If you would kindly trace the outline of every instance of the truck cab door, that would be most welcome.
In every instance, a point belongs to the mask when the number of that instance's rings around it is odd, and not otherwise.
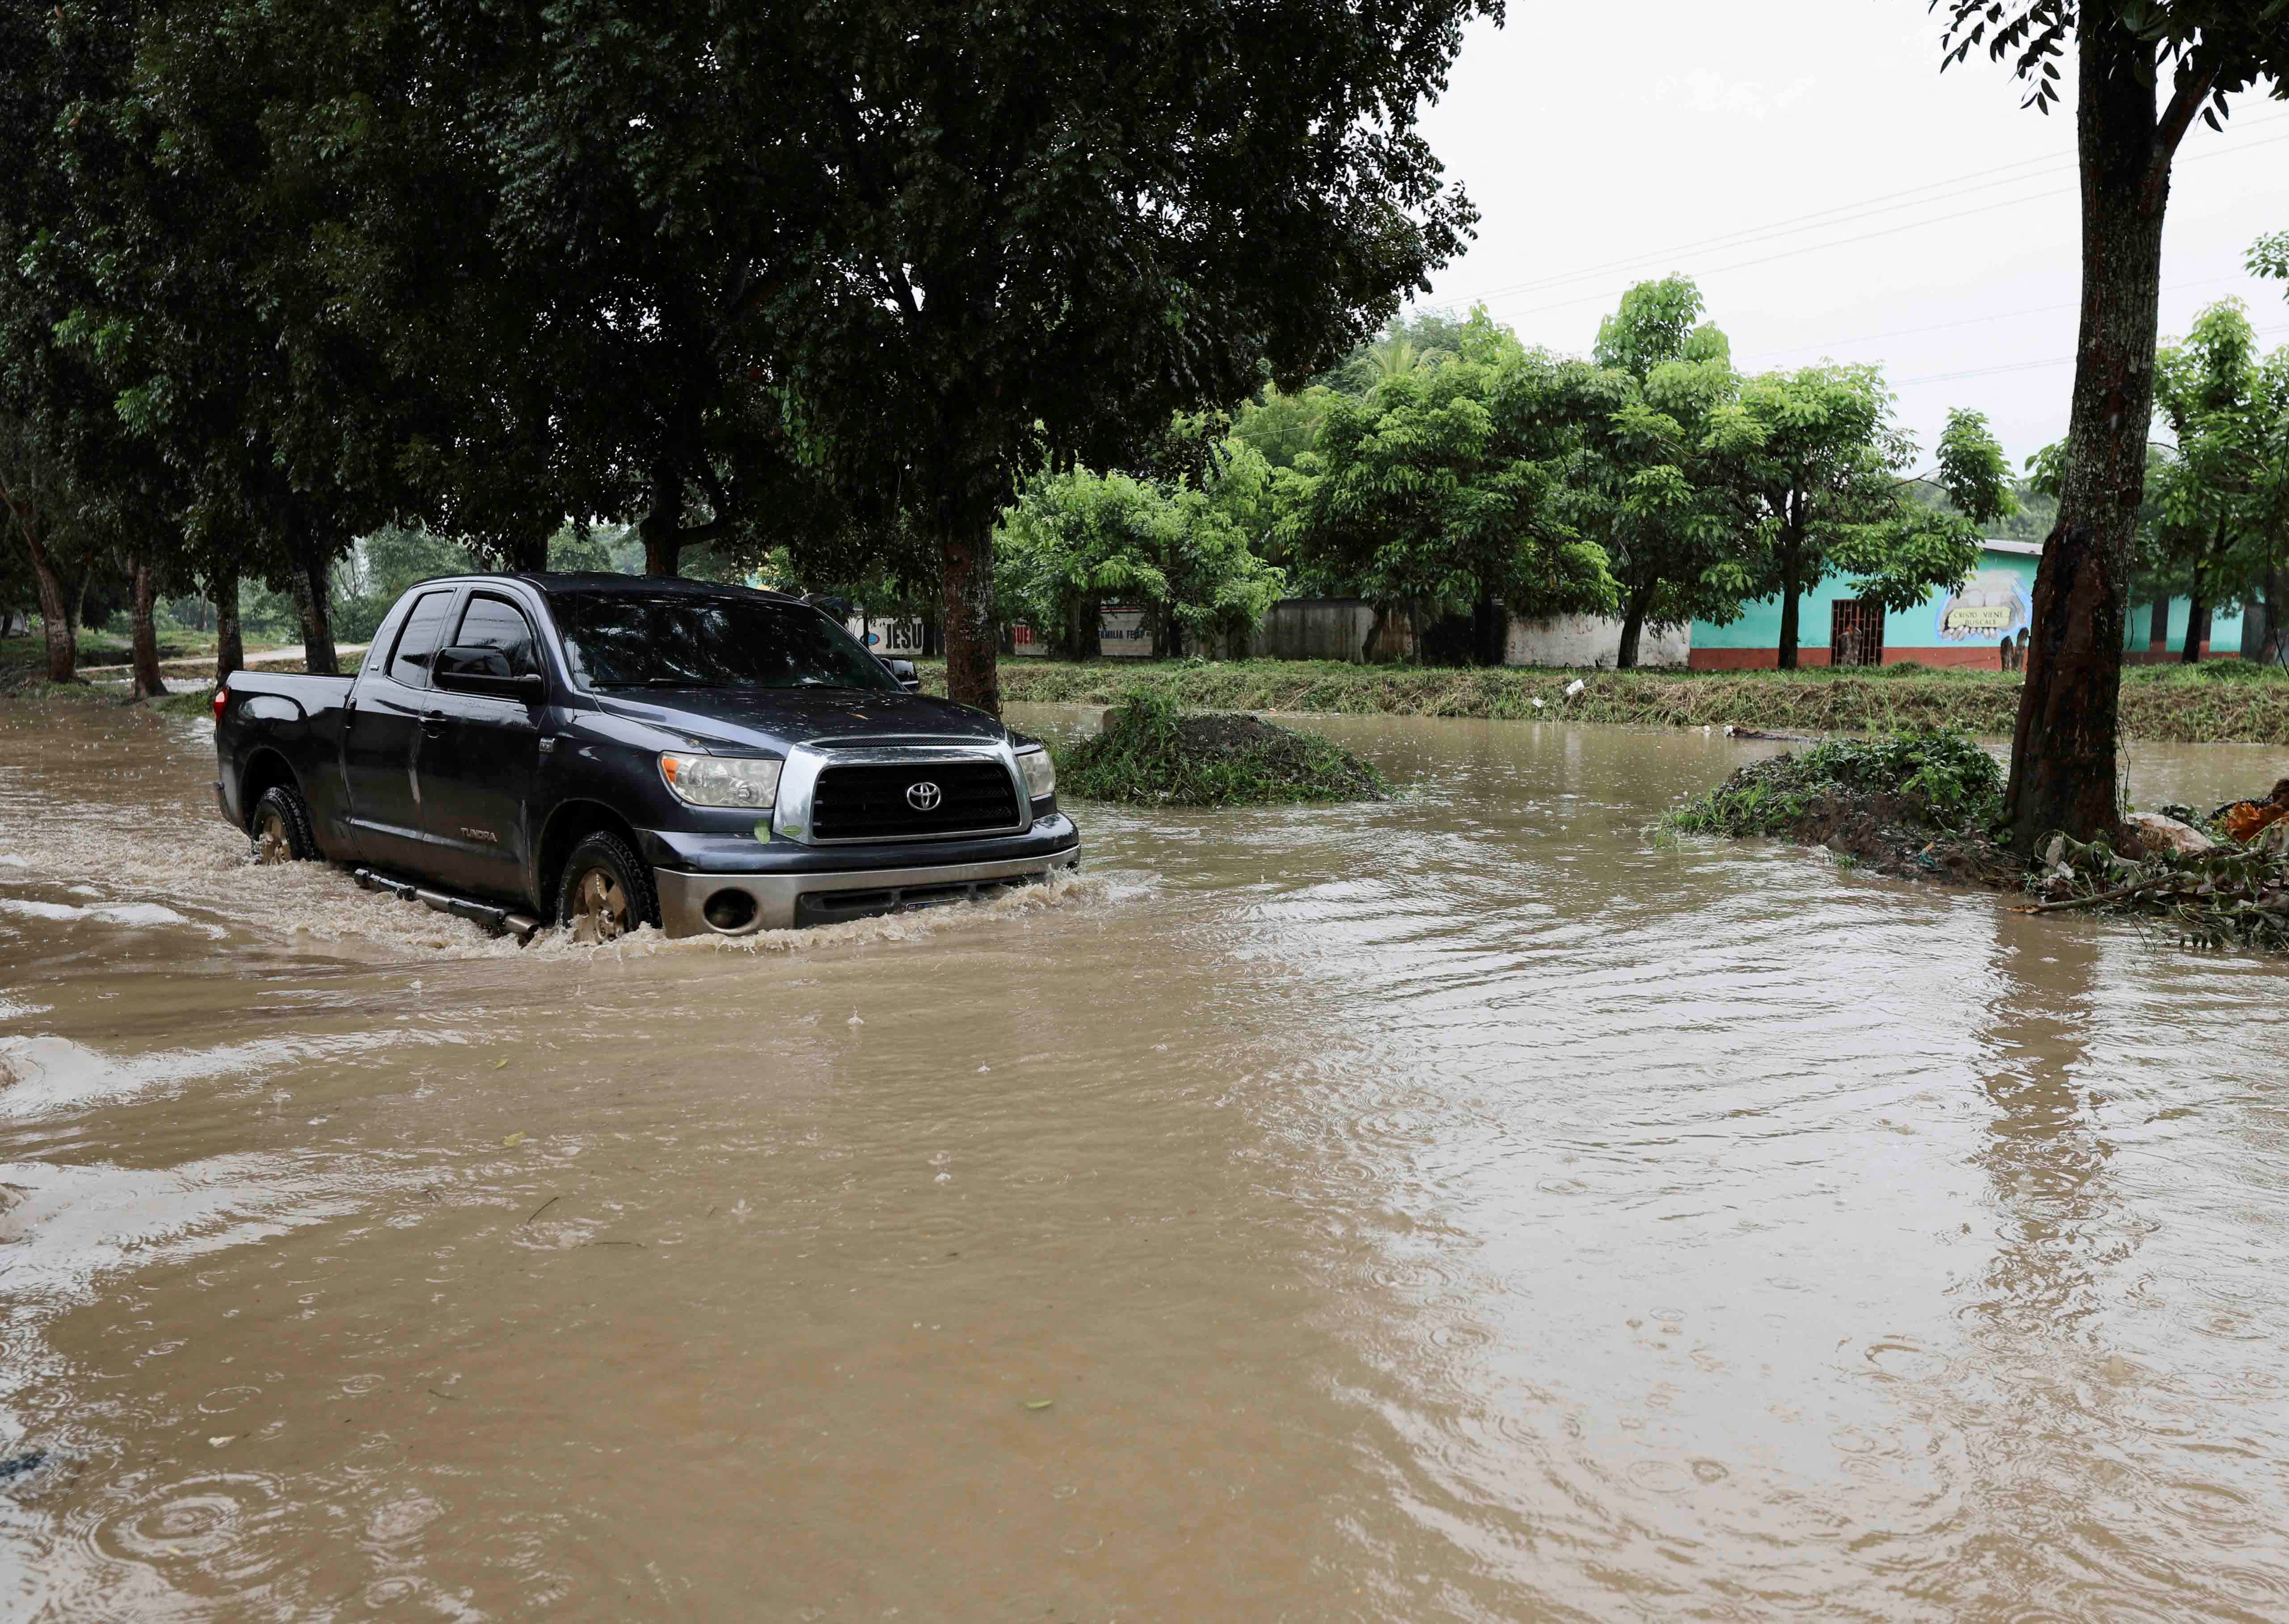
[[[461,610],[453,634],[436,656],[432,700],[446,719],[439,737],[423,747],[423,812],[440,876],[458,890],[522,900],[533,832],[530,811],[541,760],[538,747],[546,700],[494,692],[452,690],[447,668],[500,684],[546,673],[532,625],[523,611],[506,596],[480,590],[472,593]]]
[[[420,594],[403,618],[393,643],[385,652],[379,641],[353,688],[344,719],[342,764],[349,811],[347,820],[358,858],[426,877],[435,870],[423,813],[425,749],[444,724],[429,686],[429,663],[443,638],[459,588],[444,587]]]

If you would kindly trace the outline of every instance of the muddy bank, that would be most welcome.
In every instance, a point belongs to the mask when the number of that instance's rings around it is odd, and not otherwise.
[[[1447,669],[1365,667],[1328,662],[1237,661],[1151,667],[1187,709],[1527,720],[1566,719],[1678,727],[1738,725],[1798,732],[1882,732],[1902,729],[1949,728],[1994,737],[2013,731],[2020,693],[2017,676],[1885,668],[1885,674],[1622,672],[1527,668]],[[2133,668],[2125,672],[2120,714],[2128,737],[2157,741],[2289,743],[2289,676],[2230,660],[2189,668]],[[1005,659],[1000,671],[1005,701],[1117,704],[1144,673],[1126,662],[1072,663]],[[942,663],[920,667],[930,692],[945,692]]]

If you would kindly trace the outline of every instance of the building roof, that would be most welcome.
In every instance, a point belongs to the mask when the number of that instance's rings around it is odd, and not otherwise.
[[[1985,550],[2025,556],[2039,556],[2043,550],[2043,543],[1990,538],[1982,540]]]

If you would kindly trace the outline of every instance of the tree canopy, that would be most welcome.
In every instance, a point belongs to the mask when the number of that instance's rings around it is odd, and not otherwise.
[[[1232,443],[1203,485],[1074,468],[1036,479],[1003,516],[996,535],[997,598],[1006,617],[1026,620],[1056,652],[1080,659],[1095,656],[1099,607],[1105,603],[1135,604],[1146,609],[1157,654],[1200,653],[1241,641],[1285,588],[1285,572],[1266,561],[1259,549],[1271,471],[1260,455],[1243,444]]]
[[[1611,380],[1588,436],[1593,454],[1585,466],[1591,519],[1618,585],[1621,628],[1616,664],[1634,667],[1644,626],[1676,626],[1700,617],[1719,624],[1736,618],[1759,585],[1756,518],[1744,457],[1760,439],[1754,422],[1740,406],[1741,386],[1724,333],[1703,317],[1703,298],[1691,279],[1679,276],[1639,284],[1626,292],[1618,309],[1601,324],[1593,358]]]
[[[1892,398],[1877,367],[1830,364],[1751,378],[1743,387],[1739,406],[1749,428],[1745,481],[1759,508],[1761,585],[1782,598],[1779,665],[1795,669],[1799,644],[1798,599],[1832,574],[1849,576],[1855,596],[1892,610],[1911,606],[1934,588],[1958,584],[1977,566],[1983,524],[2006,512],[2012,502],[2007,462],[1982,417],[1968,411],[1952,411],[1940,443],[1934,482],[1950,499],[1950,511],[1914,500],[1910,490],[1917,444],[1892,418]]]
[[[2157,571],[2188,595],[2192,604],[2183,652],[2189,660],[2198,659],[2207,612],[2216,604],[2263,597],[2273,610],[2269,584],[2289,560],[2289,347],[2262,358],[2245,306],[2230,299],[2203,310],[2184,341],[2163,347],[2158,356],[2155,415],[2170,431],[2172,444],[2158,454],[2154,481]]]
[[[1976,49],[2006,66],[2027,86],[2026,104],[2046,113],[2061,101],[2062,64],[2075,63],[2077,148],[2082,194],[2082,316],[2056,521],[2038,569],[2006,812],[2011,839],[2028,854],[2054,829],[2087,839],[2111,828],[2117,815],[2119,681],[2154,388],[2164,228],[2174,156],[2196,118],[2221,125],[2238,96],[2259,91],[2289,100],[2289,36],[2281,0],[1930,0],[1942,18],[1942,66],[1962,62]]]

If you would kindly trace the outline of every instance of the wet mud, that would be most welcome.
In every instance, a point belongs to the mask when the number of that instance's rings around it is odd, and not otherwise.
[[[2289,1296],[2278,1268],[2289,1237],[2289,1005],[2280,964],[2180,949],[2129,923],[2012,915],[2006,899],[1902,883],[1778,844],[1655,841],[1653,820],[1770,745],[1589,726],[1357,718],[1313,722],[1402,787],[1392,802],[1225,812],[1084,809],[1088,867],[1073,885],[728,950],[709,943],[520,948],[315,866],[254,871],[213,813],[203,726],[101,707],[0,706],[0,1615],[14,1618],[1850,1619],[2276,1618],[2289,1612]],[[2184,746],[2132,751],[2139,797],[2208,805],[2280,773],[2270,754]],[[1075,737],[1095,713],[1041,710],[1020,724]]]

